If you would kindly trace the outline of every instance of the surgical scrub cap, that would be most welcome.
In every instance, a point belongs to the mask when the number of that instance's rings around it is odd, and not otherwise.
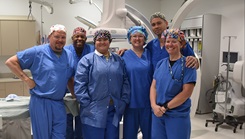
[[[153,14],[152,14],[150,18],[150,23],[152,20],[152,19],[156,18],[160,18],[166,21],[165,15],[163,13],[157,12]]]
[[[112,40],[110,32],[107,30],[99,29],[101,30],[96,31],[94,34],[93,39],[94,43],[95,43],[97,39],[101,38],[105,38],[109,40],[110,43]]]
[[[62,31],[66,32],[66,30],[65,26],[60,24],[56,24],[56,25],[51,26],[49,34],[50,35],[55,31]]]
[[[184,34],[181,30],[177,29],[169,29],[165,30],[162,34],[162,38],[166,40],[168,38],[172,38],[176,39],[181,42],[181,41],[185,40],[185,38]]]
[[[134,27],[130,27],[128,30],[127,37],[129,43],[131,44],[130,40],[131,36],[132,35],[136,33],[140,33],[144,35],[145,36],[145,40],[144,44],[145,44],[148,38],[148,34],[146,30],[143,26],[132,26]]]
[[[85,29],[81,27],[78,27],[73,30],[73,35],[77,34],[78,33],[84,33],[86,37],[86,30]]]

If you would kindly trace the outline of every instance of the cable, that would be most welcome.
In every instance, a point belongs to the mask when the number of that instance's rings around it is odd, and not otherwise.
[[[27,18],[29,21],[30,15],[33,21],[32,8],[32,4],[31,6],[32,2],[30,0],[29,3],[29,11],[28,18]]]

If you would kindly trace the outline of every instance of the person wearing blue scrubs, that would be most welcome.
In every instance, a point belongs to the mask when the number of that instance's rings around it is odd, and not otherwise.
[[[48,36],[50,43],[42,45],[29,48],[23,51],[17,52],[17,55],[13,56],[6,61],[6,65],[10,68],[13,73],[26,83],[30,90],[30,100],[29,109],[32,126],[33,136],[34,139],[65,139],[66,131],[66,112],[64,103],[63,98],[65,96],[67,85],[70,90],[74,93],[73,85],[74,67],[74,61],[71,52],[63,48],[66,42],[66,30],[65,26],[58,24],[51,26],[49,36]],[[23,71],[23,69],[29,69],[31,72],[33,78],[29,78]]]
[[[146,49],[144,49],[144,45],[145,45],[148,38],[148,34],[145,28],[141,26],[134,26],[129,29],[127,35],[128,40],[131,45],[132,43],[132,48],[124,53],[122,57],[125,61],[127,73],[128,74],[131,88],[130,101],[129,105],[126,108],[123,118],[123,139],[137,139],[138,132],[140,127],[140,129],[143,135],[143,139],[151,139],[151,114],[150,97],[149,99],[150,92],[150,88],[152,80],[153,73],[153,69],[151,61],[151,57],[150,52]]]
[[[163,39],[166,43],[165,46],[168,53],[169,57],[163,59],[158,62],[155,69],[152,83],[150,91],[150,96],[151,106],[153,111],[152,118],[152,135],[151,139],[190,139],[191,130],[190,113],[191,102],[190,97],[193,91],[196,81],[196,68],[189,68],[185,66],[186,62],[186,57],[181,54],[181,42],[184,38],[183,36],[183,32],[177,29],[171,29],[163,31]]]
[[[81,27],[78,27],[73,30],[73,34],[71,38],[73,42],[73,44],[68,45],[63,48],[71,51],[73,55],[74,59],[75,67],[76,70],[77,64],[82,57],[87,54],[91,52],[94,52],[95,49],[94,46],[86,43],[87,38],[86,35],[86,31],[85,29]],[[66,135],[66,139],[82,139],[82,133],[80,116],[78,115],[74,115],[73,117],[72,113],[68,113],[67,116],[67,124]],[[73,93],[72,95],[75,100],[75,97]],[[75,124],[75,129],[73,124],[73,123]],[[75,104],[78,105],[79,103]],[[75,122],[72,121],[76,120],[75,121]],[[69,90],[68,91],[69,93]]]
[[[109,53],[109,47],[112,40],[110,32],[107,30],[99,30],[94,33],[93,39],[95,46],[95,52],[85,55],[78,63],[76,72],[75,77],[75,84],[74,88],[77,101],[80,102],[80,114],[82,125],[82,133],[84,139],[119,139],[119,124],[125,109],[127,103],[128,105],[130,98],[130,86],[127,75],[124,62],[121,57],[113,53]]]

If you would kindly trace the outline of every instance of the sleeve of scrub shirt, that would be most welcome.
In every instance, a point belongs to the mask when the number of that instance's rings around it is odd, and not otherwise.
[[[78,63],[76,72],[74,80],[74,90],[77,101],[79,102],[81,107],[86,107],[90,102],[91,101],[88,90],[89,76],[89,63],[87,58],[85,57],[83,57]]]
[[[32,48],[29,48],[25,50],[18,52],[17,53],[17,57],[19,61],[20,65],[21,68],[24,69],[30,69],[32,65],[35,58],[33,57],[36,56],[36,51],[35,47],[30,47]]]
[[[123,59],[121,57],[123,68],[123,81],[124,79],[123,83],[122,94],[121,100],[123,100],[127,105],[129,103],[130,99],[130,85],[128,77],[126,70],[126,66]]]
[[[186,42],[186,47],[185,48],[181,50],[181,53],[185,56],[194,56],[195,58],[195,55],[193,50],[189,43],[190,42]]]

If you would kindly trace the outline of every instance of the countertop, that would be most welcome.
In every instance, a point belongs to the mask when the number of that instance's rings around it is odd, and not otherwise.
[[[18,82],[23,81],[21,79],[9,78],[0,78],[0,83],[3,82]]]

